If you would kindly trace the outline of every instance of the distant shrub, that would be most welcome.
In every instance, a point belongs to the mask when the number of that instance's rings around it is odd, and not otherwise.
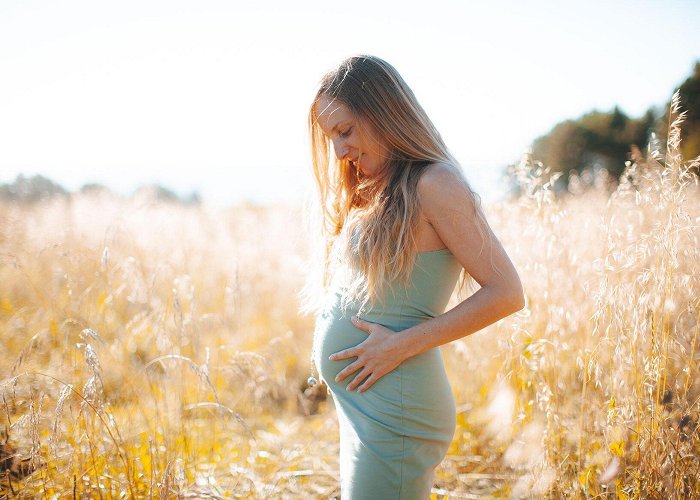
[[[19,174],[13,183],[0,185],[0,199],[7,200],[31,203],[56,196],[69,197],[70,193],[60,185],[41,175],[36,175],[29,178]]]

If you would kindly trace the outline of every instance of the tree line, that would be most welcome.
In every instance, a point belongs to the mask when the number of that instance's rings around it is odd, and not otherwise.
[[[670,101],[663,109],[651,108],[638,118],[628,116],[616,106],[610,112],[592,111],[576,119],[571,119],[558,123],[546,134],[536,139],[532,146],[532,158],[541,162],[553,173],[559,173],[561,182],[566,184],[570,176],[575,173],[581,176],[585,171],[592,172],[603,169],[608,173],[610,178],[617,180],[623,172],[633,146],[644,151],[655,134],[662,142],[667,135],[669,124]],[[685,160],[696,158],[700,153],[700,62],[697,62],[692,73],[679,87],[681,110],[686,112],[685,119],[681,126],[681,151]]]
[[[12,183],[0,184],[0,201],[10,201],[22,203],[34,203],[46,199],[55,197],[70,198],[72,193],[59,184],[41,175],[27,176],[19,174]],[[155,184],[139,187],[131,196],[147,196],[153,200],[190,205],[196,205],[201,203],[201,197],[196,191],[182,197],[168,188]],[[101,193],[114,194],[106,186],[96,183],[89,183],[82,186],[77,192],[82,194],[91,193]]]

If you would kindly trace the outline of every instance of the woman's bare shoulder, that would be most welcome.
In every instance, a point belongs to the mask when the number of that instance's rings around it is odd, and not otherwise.
[[[453,182],[459,179],[461,181],[463,178],[461,171],[457,166],[447,162],[435,162],[426,166],[419,179],[418,183],[419,187],[425,188],[438,187],[439,184],[447,182]]]
[[[426,216],[430,217],[430,213],[443,213],[447,209],[471,208],[473,201],[473,196],[459,167],[447,162],[439,162],[428,165],[418,180],[418,194],[421,204]]]

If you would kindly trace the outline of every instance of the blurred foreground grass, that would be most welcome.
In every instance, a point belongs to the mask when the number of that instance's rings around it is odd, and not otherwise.
[[[309,254],[299,206],[210,209],[139,200],[123,201],[95,193],[30,206],[0,205],[0,426],[5,432],[0,451],[0,496],[40,497],[77,496],[96,498],[151,497],[329,498],[338,495],[337,430],[332,401],[302,394],[307,373],[314,318],[299,316],[297,294],[307,271]],[[638,155],[615,192],[569,186],[575,194],[554,199],[543,168],[526,157],[518,168],[524,196],[518,201],[487,207],[487,217],[521,274],[527,297],[527,309],[474,335],[442,348],[458,406],[458,428],[448,455],[436,472],[434,498],[525,497],[654,497],[672,493],[684,498],[700,497],[700,472],[698,334],[700,307],[700,195],[672,145],[661,162]]]

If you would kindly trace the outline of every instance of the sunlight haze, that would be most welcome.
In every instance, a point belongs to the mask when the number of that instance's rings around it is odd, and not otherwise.
[[[157,183],[184,195],[197,190],[205,200],[224,205],[245,200],[264,202],[295,199],[312,189],[305,116],[319,78],[332,66],[353,53],[373,53],[394,65],[411,86],[479,193],[491,201],[504,193],[503,166],[516,161],[531,142],[561,120],[576,117],[593,109],[608,110],[617,104],[627,114],[638,117],[650,107],[664,105],[700,56],[700,10],[695,2],[637,2],[632,11],[621,2],[552,3],[542,2],[412,2],[193,2],[167,1],[106,3],[82,1],[56,2],[11,0],[0,3],[0,182],[11,182],[19,174],[41,174],[72,190],[94,181],[126,195],[142,184]]]

